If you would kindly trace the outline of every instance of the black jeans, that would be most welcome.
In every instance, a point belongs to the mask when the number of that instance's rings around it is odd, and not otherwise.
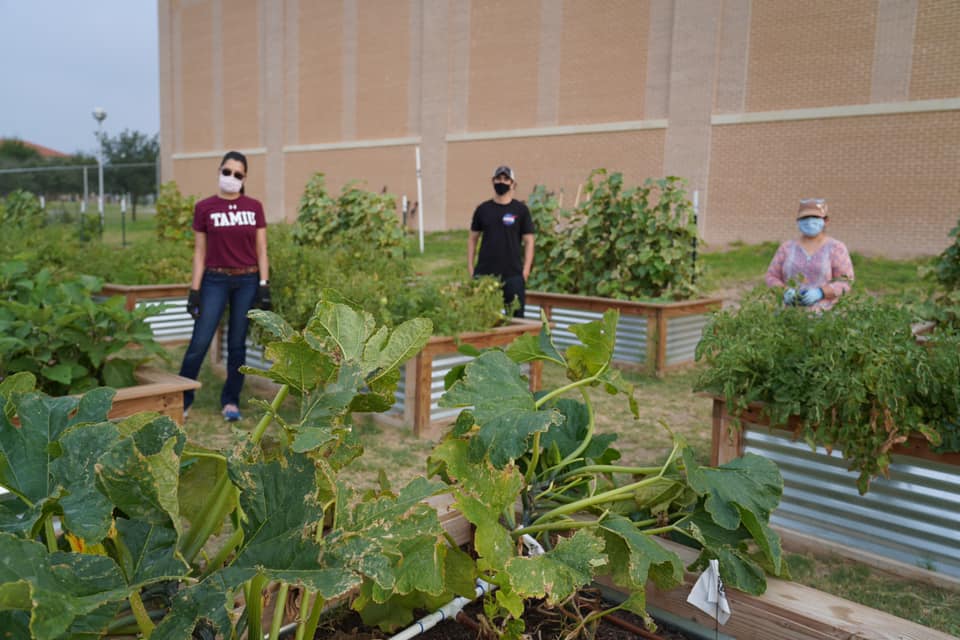
[[[525,305],[525,282],[522,275],[501,277],[503,291],[505,310],[515,299],[520,306],[513,312],[513,317],[523,318]]]

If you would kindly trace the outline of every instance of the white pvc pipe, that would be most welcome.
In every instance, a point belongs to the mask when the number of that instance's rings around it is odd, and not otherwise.
[[[454,618],[467,604],[494,590],[498,587],[481,579],[477,579],[474,599],[457,597],[439,610],[421,619],[406,629],[393,636],[388,640],[409,640],[428,630],[447,618]]]
[[[418,203],[417,207],[418,221],[419,247],[421,255],[424,251],[423,207],[422,175],[420,149],[419,145],[415,147],[416,159],[416,171],[417,185]]]

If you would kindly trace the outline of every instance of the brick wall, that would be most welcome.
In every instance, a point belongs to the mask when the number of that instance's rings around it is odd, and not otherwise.
[[[794,223],[798,199],[802,197],[825,197],[831,213],[830,232],[856,251],[898,257],[939,252],[946,243],[946,235],[960,215],[960,184],[954,175],[960,159],[960,118],[956,112],[927,113],[719,126],[713,129],[710,180],[710,207],[703,220],[706,242],[717,245],[738,241],[753,242],[789,239],[797,234]]]

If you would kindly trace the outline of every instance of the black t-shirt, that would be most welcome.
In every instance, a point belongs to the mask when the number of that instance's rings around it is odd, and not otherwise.
[[[521,237],[527,234],[534,234],[534,226],[530,212],[524,203],[514,199],[508,204],[499,204],[491,199],[479,205],[472,216],[471,231],[482,233],[479,255],[474,274],[479,275],[496,275],[502,277],[522,275],[523,261]]]

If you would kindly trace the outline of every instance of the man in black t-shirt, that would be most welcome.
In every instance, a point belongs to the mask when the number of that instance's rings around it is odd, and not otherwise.
[[[481,203],[474,211],[468,243],[468,271],[471,276],[488,275],[498,276],[503,284],[504,302],[507,309],[515,299],[520,306],[514,311],[514,316],[523,317],[525,301],[525,283],[532,268],[534,252],[534,228],[531,214],[523,202],[513,199],[516,184],[514,172],[507,166],[498,166],[492,178],[495,195],[493,199]],[[482,236],[478,258],[475,262],[477,242]],[[524,250],[521,256],[521,244]]]

